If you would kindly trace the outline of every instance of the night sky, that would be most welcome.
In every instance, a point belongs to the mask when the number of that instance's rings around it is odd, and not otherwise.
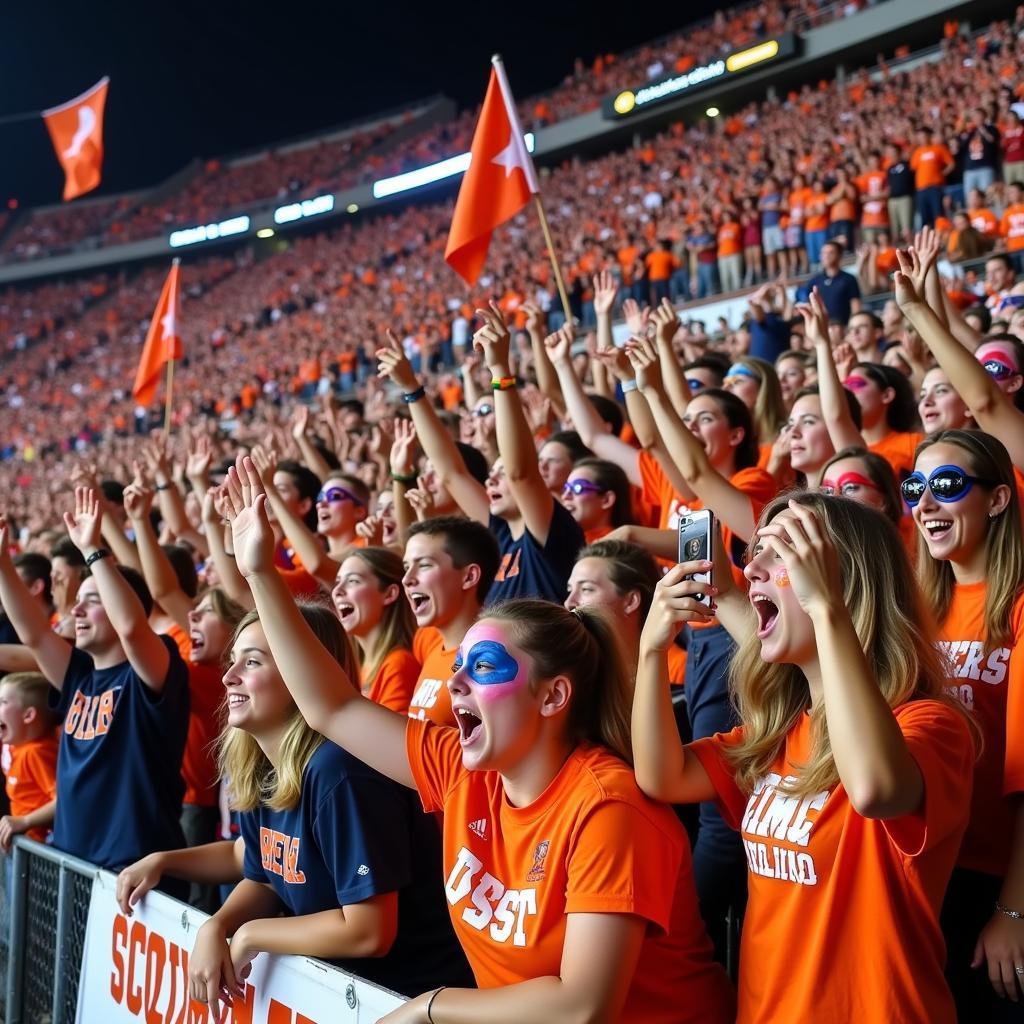
[[[154,185],[196,156],[223,155],[329,127],[440,92],[454,98],[461,109],[483,99],[492,51],[503,53],[514,92],[521,97],[556,86],[569,71],[576,56],[589,60],[598,52],[619,52],[674,30],[695,18],[669,5],[647,5],[633,17],[606,18],[579,5],[528,2],[494,5],[458,1],[390,5],[376,0],[360,3],[238,3],[225,0],[103,0],[73,3],[50,0],[11,0],[0,5],[0,117],[64,103],[106,74],[112,78],[106,109],[104,183],[94,196]],[[41,118],[24,124],[0,125],[0,204],[15,196],[25,206],[59,201],[63,178]]]

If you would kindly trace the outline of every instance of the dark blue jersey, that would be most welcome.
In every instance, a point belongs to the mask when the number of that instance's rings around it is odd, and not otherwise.
[[[453,932],[443,894],[440,835],[434,819],[424,814],[413,792],[395,784],[328,740],[313,754],[305,770],[299,802],[293,809],[276,811],[264,806],[241,814],[241,831],[245,845],[244,874],[247,879],[270,885],[293,915],[310,915],[362,902],[376,895],[398,892],[399,916],[397,937],[385,957],[334,961],[343,969],[408,996],[442,985],[471,985],[471,974]]]
[[[497,576],[487,595],[486,604],[492,605],[500,601],[518,598],[535,598],[561,603],[565,600],[568,580],[580,549],[584,546],[584,536],[578,524],[565,507],[552,498],[554,509],[546,543],[542,545],[526,529],[518,539],[514,538],[506,520],[491,514],[489,521],[489,528],[498,541],[501,559]]]
[[[57,770],[57,808],[52,840],[59,849],[114,871],[150,853],[185,846],[179,822],[184,786],[179,773],[188,729],[189,701],[187,669],[173,640],[162,636],[170,658],[166,682],[160,694],[150,689],[127,661],[107,669],[96,669],[90,656],[74,648],[60,693],[51,694],[51,705],[63,720]]]

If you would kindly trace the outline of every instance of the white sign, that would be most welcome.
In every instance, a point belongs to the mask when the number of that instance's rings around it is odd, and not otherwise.
[[[168,244],[175,248],[218,239],[247,232],[250,227],[250,218],[244,214],[219,222],[177,230],[171,233],[168,240]]]
[[[76,1024],[246,1024],[373,1024],[404,1001],[398,996],[323,963],[305,957],[257,955],[245,985],[244,999],[236,997],[233,1008],[222,1007],[219,1022],[205,1005],[188,998],[188,961],[198,928],[207,916],[163,894],[151,891],[127,919],[115,903],[116,876],[100,871],[93,885],[81,971]]]

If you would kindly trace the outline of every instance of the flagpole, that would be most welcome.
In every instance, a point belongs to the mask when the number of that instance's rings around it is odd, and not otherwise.
[[[167,361],[167,376],[165,400],[164,433],[165,438],[170,436],[171,424],[174,365],[175,361],[172,349],[172,355]],[[172,261],[172,267],[180,266],[180,257],[175,257]]]
[[[552,239],[549,226],[540,193],[538,192],[534,196],[541,227],[548,252],[554,276],[564,313],[566,323],[572,324],[573,319],[564,281]]]

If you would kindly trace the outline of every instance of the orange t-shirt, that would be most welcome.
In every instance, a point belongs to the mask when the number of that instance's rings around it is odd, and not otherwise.
[[[815,192],[811,191],[807,200],[807,213],[805,225],[806,230],[810,232],[827,230],[829,223],[829,212],[827,204],[827,194],[823,192]]]
[[[188,733],[180,772],[186,785],[183,803],[209,807],[218,805],[219,772],[214,746],[220,732],[220,710],[225,698],[222,669],[216,664],[195,663],[191,659],[191,637],[176,623],[165,632],[176,644],[188,670],[190,703]]]
[[[645,258],[645,264],[648,270],[649,281],[662,281],[669,280],[674,269],[678,267],[678,260],[672,252],[659,249],[648,254]]]
[[[717,237],[718,246],[717,257],[722,258],[742,253],[741,235],[742,229],[738,222],[722,223],[718,230]]]
[[[935,700],[908,702],[895,710],[896,719],[924,781],[924,805],[915,813],[887,820],[864,818],[853,809],[842,785],[801,798],[788,796],[779,783],[798,776],[811,751],[810,715],[805,713],[791,729],[771,770],[750,794],[740,789],[724,749],[740,741],[743,727],[693,743],[689,748],[697,755],[717,791],[716,801],[728,823],[741,832],[748,864],[749,895],[741,942],[738,1024],[787,1024],[807,1020],[820,1024],[885,1024],[927,1021],[931,1024],[956,1024],[954,1005],[943,975],[945,947],[937,918],[967,820],[974,751],[968,725],[957,711]]]
[[[944,168],[954,162],[951,153],[944,144],[924,146],[916,148],[911,156],[910,165],[915,174],[915,186],[916,190],[945,185],[945,173]]]
[[[891,465],[898,480],[914,471],[914,454],[918,445],[925,438],[925,434],[917,432],[904,432],[892,431],[880,441],[868,446],[869,450],[881,456]]]
[[[629,767],[602,747],[579,745],[543,793],[529,806],[514,808],[506,798],[499,774],[491,771],[468,771],[463,765],[458,731],[411,719],[407,727],[407,755],[425,811],[443,813],[443,853],[446,895],[453,925],[480,988],[491,988],[559,975],[568,913],[629,914],[647,921],[647,932],[620,1022],[624,1024],[722,1024],[733,1019],[732,993],[723,969],[712,960],[712,950],[697,908],[688,844],[673,811],[642,796]]]
[[[968,212],[970,224],[980,233],[990,238],[995,236],[999,230],[999,223],[993,212],[985,207]]]
[[[417,630],[413,639],[412,657],[422,665],[415,683],[415,688],[407,707],[409,717],[415,719],[428,719],[436,724],[455,727],[456,723],[447,684],[452,675],[452,669],[458,648],[445,649],[441,632],[433,627],[424,627]]]
[[[10,804],[10,813],[19,818],[27,815],[53,800],[56,795],[56,774],[59,744],[56,733],[17,745],[4,745],[3,767],[6,778],[5,788]],[[49,828],[38,827],[25,833],[28,838],[45,843]]]
[[[999,224],[999,232],[1007,241],[1007,249],[1014,251],[1024,248],[1024,204],[1014,204],[1006,207]]]
[[[855,183],[860,193],[861,207],[861,223],[862,227],[883,228],[888,225],[888,217],[887,206],[885,199],[876,197],[887,190],[887,175],[885,171],[869,171],[857,177]]]
[[[408,712],[413,695],[420,673],[421,665],[411,651],[403,648],[395,648],[385,656],[369,686],[363,681],[366,695],[369,699],[400,714]]]
[[[803,225],[807,217],[807,207],[813,195],[813,191],[808,187],[790,191],[788,199],[790,225]]]
[[[1024,724],[1020,720],[1024,702],[1024,597],[1017,600],[1011,615],[1012,638],[1010,646],[990,649],[985,641],[985,604],[987,583],[955,585],[949,611],[937,634],[939,647],[949,661],[950,692],[972,711],[984,734],[984,749],[976,764],[969,823],[960,852],[959,866],[1002,876],[1007,870],[1014,825],[1014,812],[1005,796],[1024,791]]]

